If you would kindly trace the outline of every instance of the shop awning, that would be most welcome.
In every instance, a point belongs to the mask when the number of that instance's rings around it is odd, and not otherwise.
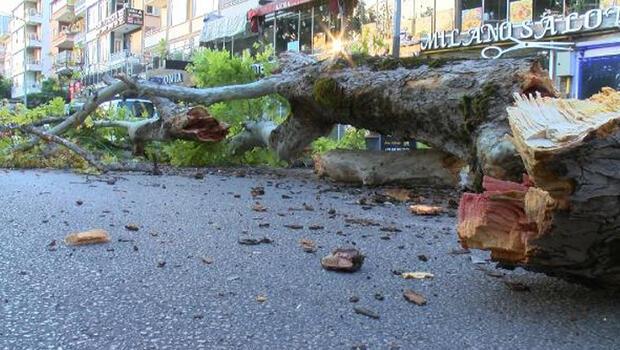
[[[213,19],[205,18],[205,22],[201,33],[200,42],[208,42],[227,37],[231,37],[244,32],[247,22],[245,14],[239,14],[241,15],[221,17]]]
[[[277,0],[273,2],[254,9],[252,15],[261,17],[267,14],[275,12],[281,10],[297,6],[314,1],[312,0]]]

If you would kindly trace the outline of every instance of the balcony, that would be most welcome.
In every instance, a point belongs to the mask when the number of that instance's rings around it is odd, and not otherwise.
[[[26,65],[26,71],[42,71],[42,67],[41,62],[40,60],[33,58],[27,58]]]
[[[52,9],[52,20],[62,22],[71,22],[75,16],[74,9],[74,4],[75,0],[58,0],[53,2],[51,7]]]
[[[73,48],[77,32],[66,29],[59,30],[55,29],[54,34],[52,38],[52,46],[63,49],[69,49]]]
[[[26,11],[24,18],[25,22],[30,25],[37,25],[42,23],[43,19],[43,15],[34,8],[27,8]]]
[[[143,25],[144,21],[144,14],[143,10],[132,8],[123,8],[103,20],[99,28],[100,34],[111,32],[115,32],[121,34],[125,34],[133,32],[140,29]]]
[[[55,66],[62,66],[73,65],[74,63],[73,56],[73,52],[69,50],[65,50],[58,53],[55,57],[55,63],[54,61]]]
[[[76,16],[81,18],[86,16],[86,12],[87,8],[86,4],[86,0],[76,0],[75,3],[74,8],[74,12]]]
[[[26,47],[37,48],[42,46],[41,38],[35,33],[29,33],[27,34],[26,43]]]

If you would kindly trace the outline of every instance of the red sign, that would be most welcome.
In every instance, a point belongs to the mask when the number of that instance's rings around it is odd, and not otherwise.
[[[267,14],[292,7],[298,6],[307,3],[314,1],[312,0],[279,0],[268,4],[255,9],[255,16],[264,16]]]

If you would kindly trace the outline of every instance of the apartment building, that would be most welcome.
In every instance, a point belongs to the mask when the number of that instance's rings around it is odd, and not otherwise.
[[[0,75],[6,78],[10,70],[10,66],[7,66],[7,62],[11,62],[9,58],[10,56],[9,52],[10,38],[11,37],[9,29],[10,16],[0,14]]]
[[[218,0],[145,0],[146,12],[157,17],[159,21],[158,25],[149,26],[145,26],[144,50],[152,54],[159,52],[160,43],[164,43],[168,52],[175,56],[179,56],[185,58],[196,48],[200,45],[199,39],[203,28],[204,19],[207,14],[213,13],[218,11]]]
[[[56,72],[60,75],[72,76],[80,81],[80,88],[92,85],[101,85],[103,76],[122,73],[129,74],[136,74],[140,72],[143,66],[143,26],[148,25],[152,26],[159,25],[158,17],[144,14],[144,2],[140,0],[52,0],[52,13],[51,17],[53,30],[52,46],[56,56],[55,63]]]
[[[50,35],[43,35],[50,32],[50,16],[49,1],[43,0],[23,0],[13,9],[10,24],[11,36],[9,46],[11,76],[13,84],[12,98],[20,98],[26,94],[40,92],[42,79],[50,74],[51,68],[50,45]]]

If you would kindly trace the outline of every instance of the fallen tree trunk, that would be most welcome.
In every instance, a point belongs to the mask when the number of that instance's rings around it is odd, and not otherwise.
[[[340,150],[331,151],[324,154],[315,156],[315,173],[321,177],[328,177],[333,180],[339,182],[358,184],[373,186],[393,184],[415,186],[457,187],[460,181],[460,173],[465,164],[462,160],[437,150],[428,149],[405,152],[352,151]]]
[[[157,97],[151,97],[157,108],[159,117],[135,121],[113,121],[103,120],[94,122],[94,127],[118,127],[126,129],[128,136],[134,147],[134,154],[143,154],[144,150],[144,143],[152,141],[167,141],[176,139],[189,140],[210,143],[218,142],[222,140],[226,137],[228,130],[228,125],[219,122],[214,118],[210,116],[206,108],[200,106],[196,106],[188,109],[179,107],[168,99]]]
[[[413,137],[437,149],[466,161],[478,175],[486,174],[501,178],[516,179],[523,171],[523,163],[507,135],[510,131],[505,108],[513,104],[513,94],[539,92],[546,96],[555,96],[554,88],[545,71],[532,59],[508,59],[481,61],[432,61],[416,58],[397,60],[390,58],[357,57],[317,62],[310,59],[297,59],[304,55],[290,53],[281,57],[282,69],[280,73],[250,84],[202,89],[195,89],[178,86],[164,86],[139,80],[125,80],[126,86],[134,92],[207,105],[217,102],[235,99],[254,98],[278,92],[290,102],[292,114],[269,135],[269,145],[282,160],[295,159],[314,140],[329,133],[335,124],[340,123],[400,137]]]
[[[461,198],[458,230],[463,246],[491,250],[492,258],[506,265],[517,266],[562,277],[620,288],[620,164],[620,93],[607,89],[587,101],[538,98],[519,98],[515,107],[508,110],[516,148],[523,159],[528,175],[522,184],[498,181],[487,178],[485,182],[486,193],[481,194],[466,194]]]
[[[279,73],[249,84],[197,89],[175,86],[165,86],[146,81],[123,78],[113,82],[90,99],[82,109],[50,130],[51,134],[60,134],[72,126],[77,126],[104,101],[111,100],[116,94],[132,94],[162,97],[206,105],[228,100],[254,98],[276,93],[286,98],[291,106],[291,115],[269,135],[269,145],[282,160],[290,160],[298,156],[314,140],[329,133],[335,124],[340,123],[400,137],[413,137],[437,149],[465,161],[477,175],[485,174],[501,178],[514,179],[523,172],[523,164],[514,146],[506,136],[510,131],[507,120],[506,107],[513,103],[513,94],[539,92],[546,96],[556,95],[553,86],[547,75],[536,62],[530,59],[514,59],[458,61],[434,61],[415,57],[402,59],[367,57],[346,57],[319,62],[301,54],[289,53],[281,56],[281,69]]]

